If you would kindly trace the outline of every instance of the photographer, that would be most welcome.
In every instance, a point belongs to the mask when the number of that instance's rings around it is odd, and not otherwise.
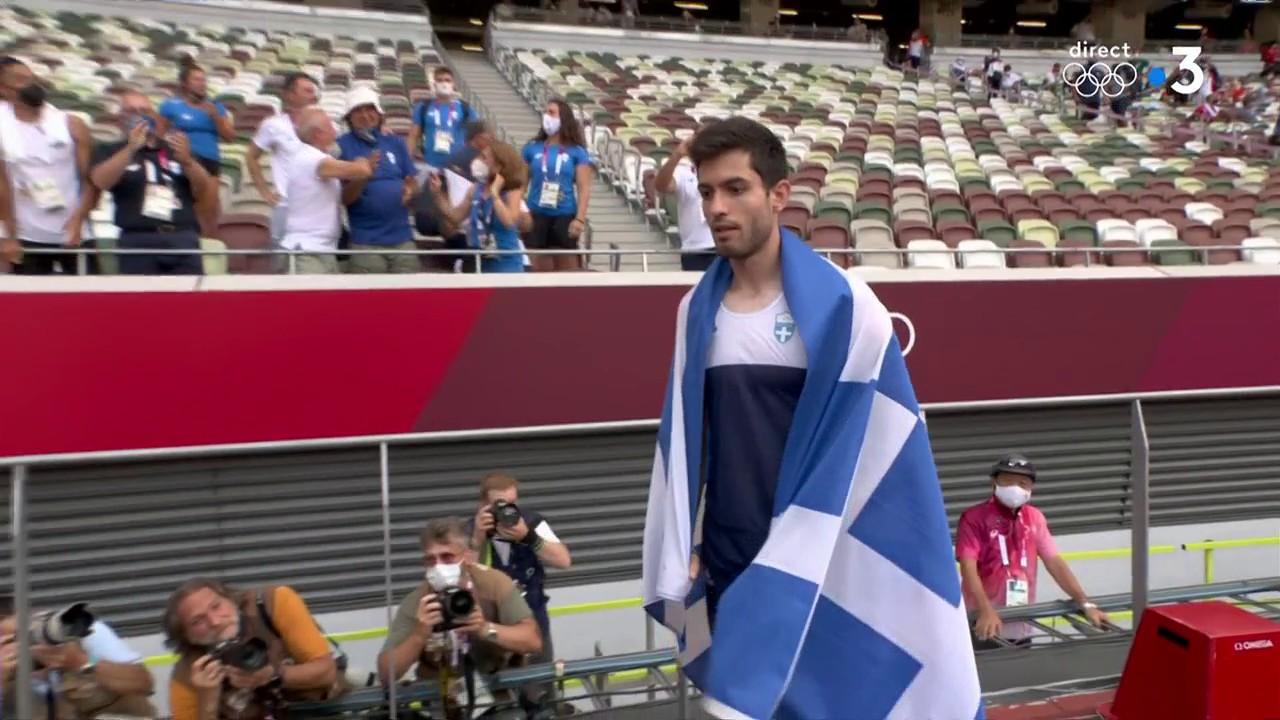
[[[543,650],[533,661],[550,662],[553,656],[547,604],[549,599],[545,592],[545,565],[565,570],[572,564],[568,547],[559,540],[549,524],[538,513],[518,506],[518,480],[508,475],[493,472],[481,481],[481,504],[472,522],[472,545],[476,550],[479,563],[500,570],[512,579],[521,589],[543,635]]]
[[[153,691],[153,680],[140,655],[119,638],[107,624],[92,617],[80,607],[74,606],[63,611],[33,614],[30,632],[33,645],[31,651],[36,670],[31,687],[37,716],[43,718],[92,718],[106,713],[152,717],[156,713],[147,698]],[[13,718],[17,694],[13,684],[16,673],[18,648],[16,634],[19,630],[12,596],[0,596],[0,670],[3,674],[4,716]],[[48,641],[62,636],[66,640],[55,644]]]
[[[429,521],[421,536],[426,580],[400,603],[378,660],[379,675],[384,686],[398,680],[416,663],[418,679],[437,677],[453,669],[450,655],[462,656],[481,673],[489,674],[503,668],[523,664],[523,655],[540,652],[542,645],[541,635],[529,607],[512,581],[502,573],[466,561],[469,536],[462,520],[450,518]]]
[[[218,581],[198,578],[183,584],[169,597],[163,619],[166,642],[179,656],[170,681],[170,709],[175,720],[255,720],[279,714],[279,709],[291,701],[319,701],[336,697],[342,689],[333,650],[299,595],[291,587],[281,586],[239,592]]]

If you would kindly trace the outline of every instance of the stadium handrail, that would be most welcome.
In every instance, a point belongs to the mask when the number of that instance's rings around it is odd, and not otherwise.
[[[850,39],[848,27],[810,25],[782,22],[759,29],[746,22],[697,17],[689,20],[673,15],[638,15],[628,18],[620,12],[612,12],[608,18],[603,18],[582,7],[575,15],[565,11],[523,7],[512,7],[499,14],[496,9],[490,14],[490,22],[518,22],[619,29],[625,30],[782,39],[838,41],[850,45],[879,50],[882,46],[869,26],[866,40],[854,42]],[[954,52],[958,50],[987,50],[996,46],[1003,51],[1036,50],[1067,50],[1081,41],[1071,36],[1023,35],[961,33],[958,45],[938,45],[934,51]],[[1196,41],[1207,52],[1217,56],[1225,54],[1248,54],[1254,51],[1248,40],[1212,39]],[[1148,38],[1140,45],[1129,44],[1129,52],[1136,54],[1169,54],[1171,47],[1186,43],[1175,38]]]
[[[912,249],[908,248],[814,248],[817,252],[830,259],[854,256],[897,256],[905,268],[911,256],[950,256],[957,269],[965,269],[962,261],[966,254],[1000,254],[1004,256],[1047,254],[1056,259],[1066,255],[1084,255],[1083,267],[1106,266],[1093,257],[1124,253],[1195,253],[1199,261],[1190,265],[1212,266],[1208,255],[1214,251],[1244,251],[1240,245],[1137,247],[1041,248],[994,248],[963,251],[957,248]],[[537,256],[546,255],[587,255],[587,266],[593,257],[621,258],[640,256],[640,272],[650,272],[650,262],[655,258],[675,258],[694,251],[666,247],[644,248],[614,248],[543,249],[522,249],[518,250],[421,248],[407,249],[343,249],[336,252],[345,255],[396,255],[456,257],[466,255],[481,257],[515,255]],[[219,257],[242,256],[285,256],[288,260],[288,274],[296,273],[296,259],[307,255],[334,255],[335,251],[291,250],[280,248],[201,248],[165,250],[165,254]],[[109,247],[24,248],[24,254],[73,254],[83,257],[98,255],[155,255],[155,250]],[[85,274],[87,260],[77,264],[79,274]],[[484,273],[479,263],[473,263],[476,275]]]
[[[1171,554],[1181,551],[1200,551],[1204,553],[1205,571],[1205,584],[1213,583],[1213,555],[1214,550],[1258,547],[1280,545],[1280,536],[1257,537],[1218,541],[1210,540],[1178,544],[1154,545],[1149,548],[1149,555]],[[548,612],[551,617],[591,614],[614,610],[640,608],[643,602],[641,597],[623,598],[550,607]],[[1059,553],[1063,559],[1071,561],[1085,561],[1129,557],[1132,553],[1132,548],[1112,548],[1099,550],[1070,551]],[[329,633],[327,637],[338,643],[383,639],[389,631],[386,626],[359,630]],[[144,662],[149,667],[170,665],[177,660],[174,654],[160,654],[147,657]]]

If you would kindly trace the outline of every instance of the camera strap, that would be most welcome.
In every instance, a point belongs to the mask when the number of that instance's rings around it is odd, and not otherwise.
[[[258,615],[266,630],[283,641],[283,637],[276,627],[269,611],[265,594],[262,588],[258,588],[255,592],[255,602]],[[323,628],[318,621],[315,621],[316,626],[330,646],[339,674],[344,673],[347,669],[349,662],[346,652],[324,632]],[[273,593],[275,588],[270,588]]]
[[[476,704],[476,696],[475,677],[476,667],[469,651],[463,655],[462,663],[463,665],[463,676],[466,695],[466,707],[464,717],[469,718],[473,717]]]

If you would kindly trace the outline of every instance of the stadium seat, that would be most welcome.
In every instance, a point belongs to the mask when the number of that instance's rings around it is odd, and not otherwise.
[[[950,249],[941,241],[933,239],[920,239],[911,241],[907,244],[908,254],[908,265],[913,268],[956,269],[955,258]]]
[[[1248,263],[1254,264],[1275,265],[1280,264],[1280,240],[1267,237],[1246,238],[1241,244],[1243,260]]]
[[[977,239],[961,240],[958,244],[960,267],[967,269],[1002,269],[1006,267],[1005,256],[999,247],[989,240]]]

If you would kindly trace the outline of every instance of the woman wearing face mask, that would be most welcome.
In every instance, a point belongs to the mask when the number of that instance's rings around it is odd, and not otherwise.
[[[991,469],[992,497],[966,510],[959,520],[956,539],[956,557],[960,564],[966,605],[969,612],[976,615],[974,646],[978,650],[1002,647],[999,637],[1015,645],[1030,645],[1032,630],[1027,623],[1003,623],[997,609],[1033,604],[1036,598],[1037,561],[1042,559],[1050,575],[1094,626],[1104,627],[1108,616],[1089,600],[1071,569],[1059,554],[1043,513],[1029,503],[1036,480],[1036,469],[1024,455],[1010,454],[999,459]]]
[[[567,103],[559,98],[548,102],[542,118],[542,131],[524,147],[522,155],[530,170],[528,202],[533,221],[533,228],[526,241],[530,249],[575,249],[585,227],[591,188],[592,166],[583,131]],[[564,254],[551,256],[533,256],[533,267],[539,271],[576,269],[580,267],[579,255]]]
[[[494,142],[478,154],[472,162],[470,170],[475,182],[459,205],[450,208],[446,192],[442,192],[439,176],[432,176],[430,181],[439,212],[455,226],[464,228],[470,248],[509,251],[509,253],[482,256],[481,272],[523,272],[523,263],[519,235],[524,188],[528,180],[528,169],[514,148],[504,143]]]

